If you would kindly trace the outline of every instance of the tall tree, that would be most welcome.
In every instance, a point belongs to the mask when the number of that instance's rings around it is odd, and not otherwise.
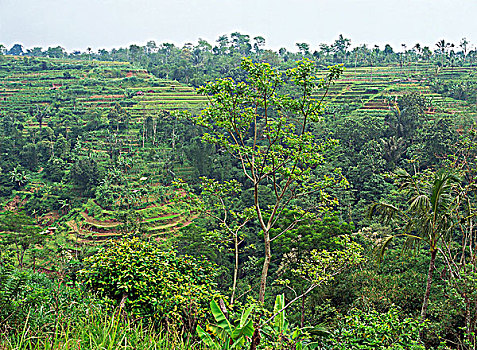
[[[42,242],[45,237],[45,233],[41,232],[41,228],[36,223],[34,219],[21,212],[6,211],[0,214],[0,243],[3,245],[13,245],[16,253],[17,262],[20,268],[24,268],[24,260],[25,254],[29,248]]]
[[[306,43],[296,43],[296,45],[298,48],[302,56],[305,57],[310,55],[310,45]]]
[[[465,62],[467,54],[467,51],[469,42],[465,37],[463,38],[462,38],[459,44],[459,45],[462,49],[462,51],[464,55],[464,62]]]
[[[351,44],[351,39],[345,38],[341,33],[339,36],[331,46],[332,49],[335,54],[343,59],[344,59],[349,48]]]
[[[229,42],[230,44],[229,37],[226,35],[222,35],[215,41],[218,43],[218,47],[216,47],[214,48],[214,52],[219,55],[224,55],[228,53],[229,47]]]
[[[252,46],[250,43],[250,39],[249,35],[242,34],[238,32],[233,32],[235,33],[231,33],[232,44],[236,51],[242,55],[246,55],[250,54]]]
[[[8,54],[13,55],[22,55],[24,54],[23,47],[21,44],[14,44],[8,52]]]
[[[433,276],[437,254],[441,245],[450,239],[457,217],[456,212],[458,204],[457,186],[461,180],[451,172],[443,170],[432,174],[420,174],[420,176],[412,176],[402,169],[397,169],[396,174],[396,181],[401,191],[408,199],[405,208],[382,202],[373,204],[370,208],[370,217],[376,216],[387,223],[398,218],[399,222],[398,234],[386,238],[381,247],[381,254],[394,237],[403,235],[406,239],[405,247],[416,247],[423,244],[429,251],[430,259],[426,284],[421,311],[421,322],[426,319]]]
[[[326,79],[318,81],[316,67],[310,60],[299,61],[297,66],[282,73],[265,63],[254,63],[249,59],[243,58],[241,65],[248,75],[246,82],[235,83],[232,79],[224,79],[210,83],[199,89],[200,93],[209,96],[209,106],[198,116],[190,116],[192,122],[209,130],[202,139],[228,151],[237,161],[253,193],[253,209],[261,230],[264,247],[262,272],[260,278],[259,301],[264,302],[269,267],[271,260],[271,243],[280,233],[273,238],[270,233],[284,209],[306,203],[307,196],[318,195],[316,202],[306,207],[311,211],[316,211],[327,203],[329,199],[324,193],[325,188],[342,180],[340,174],[320,180],[313,175],[312,168],[317,167],[324,160],[321,151],[330,146],[330,141],[319,144],[309,130],[309,124],[317,122],[323,112],[322,100],[317,100],[312,97],[318,87],[326,90],[343,71],[337,67],[332,67]],[[285,84],[286,79],[290,80],[298,91],[294,97],[281,94],[280,90]],[[273,190],[273,200],[264,200],[263,193],[268,185]],[[303,217],[308,214],[306,210],[297,208]],[[297,217],[295,223],[301,219]]]
[[[266,46],[265,45],[265,38],[264,38],[261,36],[257,36],[253,38],[254,40],[255,41],[253,46],[256,53],[258,54],[262,51],[262,47]]]
[[[155,53],[157,50],[157,46],[155,41],[153,40],[151,40],[146,43],[146,53],[149,55]]]
[[[438,41],[436,44],[441,55],[441,66],[445,65],[444,64],[444,58],[447,57],[447,51],[455,46],[454,45],[454,44],[446,42],[443,38],[442,40]]]

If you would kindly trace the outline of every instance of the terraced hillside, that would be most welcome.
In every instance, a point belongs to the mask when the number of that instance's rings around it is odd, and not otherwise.
[[[197,107],[204,99],[194,93],[194,89],[172,81],[157,79],[142,69],[137,68],[126,62],[109,62],[73,60],[47,59],[24,57],[5,56],[0,63],[0,98],[2,111],[8,111],[14,108],[18,112],[28,113],[33,104],[47,105],[59,102],[61,108],[76,110],[95,108],[109,108],[117,103],[130,108],[132,112],[150,109],[155,111],[159,108],[176,109],[186,106]]]
[[[94,200],[90,200],[83,208],[77,217],[66,222],[67,225],[70,229],[71,238],[75,238],[80,242],[85,243],[89,242],[96,243],[100,243],[106,240],[115,238],[126,237],[132,233],[138,234],[138,233],[153,237],[159,240],[174,233],[178,229],[187,225],[195,218],[194,214],[183,211],[175,205],[170,203],[165,203],[149,202],[145,207],[135,210],[132,218],[122,219],[118,219],[118,213],[105,209],[98,205]]]
[[[132,123],[134,132],[138,133],[143,121],[149,116],[172,110],[186,108],[198,111],[205,102],[205,97],[196,94],[193,88],[171,81],[157,79],[142,69],[137,68],[126,62],[111,62],[30,58],[6,56],[0,64],[0,113],[21,112],[26,115],[25,125],[31,128],[40,127],[40,123],[46,126],[51,120],[51,111],[48,107],[79,115],[84,115],[92,112],[105,114],[117,104],[128,114],[128,122]],[[458,100],[446,98],[429,90],[429,83],[432,78],[453,79],[471,75],[475,79],[476,67],[448,67],[436,69],[433,65],[421,63],[402,67],[394,65],[382,67],[348,67],[341,79],[329,90],[328,95],[331,105],[347,106],[350,111],[380,111],[389,110],[390,97],[411,91],[418,91],[429,97],[434,109],[447,113],[469,112],[466,104]],[[126,134],[121,137],[122,144],[136,146],[140,140],[133,140]],[[103,134],[92,138],[106,138]],[[81,121],[88,123],[87,116]],[[429,110],[430,115],[434,110]]]
[[[431,115],[437,112],[445,114],[465,114],[476,117],[476,108],[468,103],[432,92],[430,86],[432,79],[454,79],[468,77],[477,83],[477,67],[446,67],[438,70],[432,65],[420,64],[402,68],[398,66],[347,68],[341,79],[332,87],[328,93],[331,107],[346,107],[350,114],[375,113],[382,113],[388,111],[396,97],[405,93],[417,91],[428,98],[430,105],[427,114]]]
[[[140,220],[139,231],[158,237],[166,231],[171,231],[189,222],[192,214],[184,212],[168,203],[162,187],[164,172],[187,178],[192,172],[191,167],[171,156],[174,146],[167,143],[169,137],[161,127],[161,123],[170,122],[169,112],[178,109],[199,110],[205,99],[196,93],[194,88],[172,81],[158,79],[141,69],[124,62],[105,62],[5,56],[0,63],[0,114],[11,117],[17,123],[22,123],[24,135],[30,137],[64,127],[65,134],[78,139],[76,146],[78,154],[92,157],[100,164],[109,164],[112,158],[120,159],[123,176],[121,186],[130,189],[125,193],[116,193],[116,199],[122,206],[135,213],[136,221]],[[74,218],[66,222],[70,232],[83,241],[100,241],[122,235],[131,226],[130,219],[118,217],[112,209],[90,201]],[[33,194],[47,185],[41,181],[37,181],[35,186],[29,184],[22,198]],[[90,130],[80,134],[76,131],[80,128]],[[125,201],[131,202],[126,207]]]
[[[197,95],[194,88],[173,81],[156,78],[143,69],[124,62],[108,62],[4,56],[0,64],[0,115],[16,124],[21,123],[23,135],[32,139],[54,137],[58,130],[65,135],[65,143],[74,138],[75,156],[87,156],[110,170],[121,174],[99,185],[93,198],[61,221],[71,236],[80,241],[96,243],[133,232],[149,235],[158,238],[190,223],[195,216],[171,202],[172,193],[164,184],[175,178],[193,179],[198,171],[185,156],[177,137],[182,131],[170,114],[172,110],[187,109],[197,113],[206,102],[205,96]],[[326,102],[331,114],[335,108],[349,116],[358,115],[365,117],[373,114],[383,116],[393,107],[397,96],[416,90],[426,96],[430,103],[426,112],[432,119],[434,114],[463,115],[477,117],[476,105],[432,92],[431,85],[434,79],[452,80],[457,78],[476,81],[476,67],[441,68],[421,63],[410,66],[396,66],[348,68],[340,80],[330,88]],[[29,185],[14,199],[7,203],[21,202],[48,188],[49,184],[43,181],[40,168]],[[45,215],[49,224],[56,219],[62,220],[61,210],[54,215]],[[55,148],[52,140],[45,147]],[[42,198],[49,198],[47,193]]]

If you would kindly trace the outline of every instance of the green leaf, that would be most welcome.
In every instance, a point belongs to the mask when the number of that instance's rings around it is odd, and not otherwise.
[[[219,328],[223,329],[230,335],[232,332],[232,327],[217,303],[213,300],[210,303],[211,310]]]
[[[253,321],[251,320],[250,319],[246,325],[242,327],[238,327],[234,329],[231,335],[231,338],[236,341],[232,344],[231,348],[233,349],[238,345],[243,345],[245,341],[246,337],[252,337],[254,332]]]
[[[243,311],[241,316],[240,323],[240,327],[243,327],[246,323],[250,314],[252,311],[254,307],[253,305],[247,309]]]
[[[278,314],[275,318],[274,322],[274,326],[276,331],[281,332],[284,330],[285,320],[285,312],[284,310]],[[282,310],[285,304],[285,298],[283,293],[282,295],[278,295],[276,298],[274,309],[274,314],[278,313],[281,309]]]
[[[219,345],[216,344],[210,335],[206,332],[198,325],[196,329],[198,335],[204,344],[210,349],[219,349]]]

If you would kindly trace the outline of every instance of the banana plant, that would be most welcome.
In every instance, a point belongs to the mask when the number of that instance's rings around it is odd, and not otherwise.
[[[293,349],[300,350],[312,350],[319,347],[320,343],[307,341],[311,333],[315,333],[322,336],[326,336],[328,333],[325,328],[320,326],[312,327],[292,328],[285,315],[285,296],[283,294],[277,296],[275,302],[273,313],[275,316],[270,324],[265,325],[262,327],[262,331],[271,341],[280,343],[281,345],[285,344],[294,345]]]
[[[253,320],[250,316],[254,307],[253,305],[248,308],[243,310],[240,318],[235,326],[229,321],[224,313],[217,303],[213,299],[210,304],[211,311],[216,321],[216,324],[207,326],[206,331],[198,325],[197,328],[197,334],[208,349],[215,350],[225,350],[242,349],[245,343],[249,341],[254,332]]]

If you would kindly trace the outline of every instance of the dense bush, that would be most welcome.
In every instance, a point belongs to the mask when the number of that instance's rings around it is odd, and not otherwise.
[[[211,299],[217,296],[214,283],[215,273],[214,265],[190,256],[180,256],[173,250],[162,250],[158,243],[142,241],[134,237],[134,239],[113,242],[109,248],[103,248],[95,255],[85,261],[85,267],[80,273],[85,284],[90,288],[117,301],[123,307],[134,315],[141,317],[149,317],[156,322],[183,327],[190,330],[194,329],[197,322],[205,318]]]
[[[102,178],[102,170],[95,159],[83,157],[78,160],[77,162],[72,165],[69,175],[71,182],[81,191],[84,196],[88,196],[93,195],[96,187],[100,182]]]
[[[399,317],[399,312],[393,306],[388,312],[382,313],[372,310],[368,310],[352,309],[350,313],[340,320],[337,328],[332,334],[330,338],[329,343],[325,348],[331,350],[370,349],[409,350],[424,350],[425,348],[419,339],[419,332],[421,328],[417,320],[410,318],[403,319]]]
[[[0,349],[10,350],[31,349],[130,349],[202,349],[192,345],[192,341],[183,340],[180,334],[172,331],[161,333],[149,327],[145,327],[142,322],[134,322],[107,307],[109,303],[84,292],[81,288],[68,286],[54,274],[37,273],[30,270],[21,270],[7,267],[0,265]]]
[[[80,289],[67,286],[61,279],[57,279],[54,273],[51,277],[44,273],[38,273],[31,270],[22,270],[4,266],[0,266],[0,333],[14,334],[22,331],[24,325],[28,323],[29,331],[34,334],[52,331],[62,318],[74,319],[79,318],[90,312],[92,308],[101,308],[102,303]]]

